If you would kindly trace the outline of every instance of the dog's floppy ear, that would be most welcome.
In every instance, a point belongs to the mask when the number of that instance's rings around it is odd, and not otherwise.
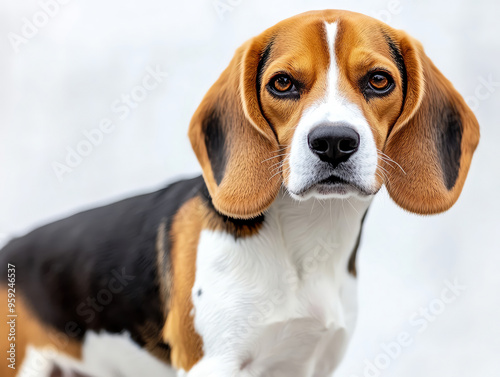
[[[272,168],[278,161],[278,142],[273,130],[262,114],[259,101],[260,77],[259,71],[269,54],[265,39],[257,37],[240,47],[227,68],[208,92],[192,118],[189,130],[189,135],[192,146],[203,169],[203,175],[215,208],[224,215],[242,219],[255,217],[262,213],[275,199],[281,184],[281,174],[274,175]]]
[[[459,197],[467,175],[473,154],[479,140],[479,128],[476,118],[459,93],[434,65],[426,55],[420,43],[403,32],[398,32],[397,43],[392,44],[394,49],[399,48],[402,59],[400,70],[406,78],[405,97],[401,114],[392,129],[386,144],[385,153],[402,167],[385,165],[388,172],[387,188],[392,199],[405,210],[420,214],[432,214],[445,211],[451,207]]]

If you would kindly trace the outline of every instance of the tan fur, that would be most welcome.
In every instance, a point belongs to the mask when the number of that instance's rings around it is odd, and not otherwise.
[[[166,222],[164,219],[158,227],[156,241],[157,263],[160,291],[160,298],[162,301],[165,318],[169,310],[169,306],[170,302],[169,297],[171,296],[172,286],[172,262],[169,256],[168,250],[167,248],[169,235],[166,228]]]
[[[203,356],[201,339],[195,331],[191,312],[193,308],[191,293],[195,278],[197,245],[202,226],[200,218],[201,199],[196,197],[183,205],[175,216],[170,233],[171,237],[172,285],[172,292],[169,305],[170,309],[163,332],[164,341],[171,346],[171,362],[174,367],[188,370]]]
[[[82,348],[81,343],[68,336],[41,323],[32,313],[31,309],[25,303],[20,293],[16,291],[15,304],[16,323],[15,330],[15,342],[8,341],[8,336],[10,328],[7,322],[11,317],[7,317],[9,314],[7,304],[8,291],[3,287],[0,291],[0,315],[2,319],[0,326],[0,350],[2,354],[0,365],[0,375],[3,377],[14,376],[20,370],[26,354],[27,346],[32,346],[42,351],[45,350],[48,355],[58,352],[65,354],[76,359],[80,360],[82,356]],[[16,356],[15,371],[8,367],[8,362],[5,357],[10,347],[10,343],[15,343]]]
[[[410,211],[421,214],[431,214],[446,211],[456,202],[463,188],[473,154],[479,141],[479,125],[474,115],[462,97],[425,54],[421,45],[405,33],[399,32],[400,43],[408,72],[408,99],[402,114],[395,125],[387,141],[386,154],[400,163],[405,172],[399,169],[390,169],[387,185],[388,191],[397,204]],[[454,106],[460,115],[463,131],[461,142],[461,153],[459,174],[454,186],[449,190],[444,186],[443,175],[439,163],[435,140],[436,134],[432,129],[436,122],[434,117],[441,111],[440,107],[446,102]]]

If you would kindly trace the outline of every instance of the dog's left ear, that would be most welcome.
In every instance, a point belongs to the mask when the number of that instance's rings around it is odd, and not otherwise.
[[[189,135],[192,146],[203,169],[203,175],[214,205],[217,210],[227,216],[244,219],[258,216],[274,201],[281,184],[281,174],[275,174],[279,170],[272,167],[279,162],[278,142],[273,130],[262,114],[259,101],[260,71],[269,54],[268,43],[264,37],[257,37],[240,47],[227,68],[208,92],[192,118],[189,130]]]
[[[397,39],[404,64],[402,70],[406,76],[406,94],[401,114],[390,133],[386,144],[385,153],[402,167],[385,165],[388,172],[387,189],[393,200],[404,209],[419,214],[432,214],[446,211],[457,201],[464,184],[474,151],[479,141],[479,128],[476,118],[462,97],[426,55],[420,43],[403,32],[398,32]]]

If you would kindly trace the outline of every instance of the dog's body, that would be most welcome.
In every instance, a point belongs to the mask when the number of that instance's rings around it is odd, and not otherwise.
[[[403,33],[365,16],[343,11],[310,12],[286,20],[246,43],[202,102],[191,123],[189,136],[203,170],[203,177],[178,182],[158,192],[89,211],[46,226],[12,242],[2,251],[1,264],[16,266],[16,309],[19,316],[17,356],[20,363],[27,344],[42,348],[51,343],[61,351],[80,359],[82,342],[89,331],[130,334],[137,344],[189,377],[247,377],[254,376],[321,377],[331,375],[346,349],[356,318],[355,260],[363,219],[373,196],[385,181],[394,200],[408,211],[427,214],[445,211],[458,199],[479,137],[477,122],[461,97],[425,56],[419,44]]]
[[[196,367],[204,377],[210,364],[210,372],[225,371],[231,375],[241,364],[253,360],[253,371],[278,370],[288,376],[302,376],[313,370],[322,375],[338,363],[353,329],[356,314],[355,253],[358,245],[362,219],[370,200],[336,201],[329,205],[312,200],[298,204],[285,193],[281,193],[264,216],[249,220],[233,220],[219,214],[213,209],[203,178],[197,178],[177,182],[160,191],[128,199],[103,207],[83,212],[40,228],[22,238],[13,240],[3,251],[2,260],[16,265],[17,277],[19,328],[24,325],[23,320],[36,321],[39,328],[51,328],[65,335],[49,335],[43,340],[65,354],[69,343],[83,342],[87,332],[128,333],[135,342],[170,364],[172,356],[187,369],[203,354],[195,333],[179,334],[183,350],[173,355],[162,335],[166,321],[166,331],[189,330],[190,324],[171,323],[173,330],[169,330],[167,298],[171,296],[167,278],[174,273],[176,244],[183,243],[181,258],[196,258],[196,280],[183,282],[193,293],[193,308],[200,313],[195,324],[203,338],[204,356]],[[190,320],[191,303],[185,302],[179,320]],[[233,352],[234,365],[224,365],[223,359]],[[18,344],[18,358],[22,359],[21,344]],[[333,346],[337,349],[333,356],[327,349]],[[197,227],[187,234],[181,230]]]

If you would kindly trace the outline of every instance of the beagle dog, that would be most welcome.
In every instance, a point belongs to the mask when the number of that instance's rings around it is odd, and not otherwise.
[[[2,363],[2,376],[14,375],[22,366],[27,347],[42,350],[50,346],[55,356],[68,355],[85,365],[85,345],[92,334],[125,334],[150,354],[176,369],[181,377],[248,377],[252,376],[329,377],[343,357],[356,321],[356,256],[363,220],[373,197],[384,183],[392,199],[401,207],[416,214],[434,214],[448,210],[460,196],[479,137],[479,128],[475,116],[456,90],[427,57],[420,43],[405,33],[369,17],[346,11],[329,10],[309,12],[284,20],[243,44],[197,108],[189,127],[189,138],[203,171],[202,177],[179,181],[159,191],[83,212],[45,226],[10,242],[1,252]]]

